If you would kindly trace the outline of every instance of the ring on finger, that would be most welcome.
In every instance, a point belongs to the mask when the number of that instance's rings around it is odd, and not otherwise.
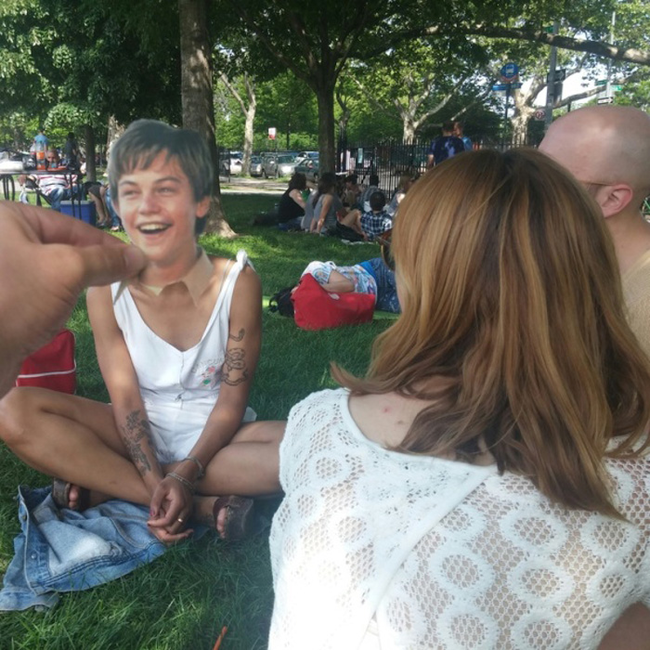
[[[177,522],[182,523],[184,523],[184,519],[180,517],[178,519],[177,517]]]

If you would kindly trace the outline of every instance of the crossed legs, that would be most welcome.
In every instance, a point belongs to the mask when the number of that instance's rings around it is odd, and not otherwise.
[[[137,470],[130,460],[116,427],[110,405],[79,397],[37,388],[21,388],[12,390],[0,403],[0,437],[22,461],[41,472],[91,490],[94,494],[91,503],[108,498],[118,498],[149,506],[150,495]],[[229,445],[218,452],[206,468],[206,476],[197,483],[197,494],[204,496],[197,498],[197,511],[204,513],[211,505],[205,498],[231,494],[256,496],[280,493],[278,466],[278,447],[284,431],[284,422],[257,422],[242,426]],[[171,471],[175,465],[163,466],[163,471]]]

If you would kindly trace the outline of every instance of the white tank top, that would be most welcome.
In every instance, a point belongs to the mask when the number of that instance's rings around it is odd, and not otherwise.
[[[213,310],[200,341],[188,350],[181,351],[157,335],[144,321],[129,291],[125,291],[115,300],[120,282],[111,285],[116,320],[125,340],[138,380],[141,394],[152,428],[154,446],[161,462],[172,462],[187,454],[200,434],[218,398],[221,381],[220,375],[227,347],[230,309],[234,287],[240,272],[248,262],[246,252],[240,249],[235,261],[227,271]],[[248,414],[244,420],[255,419]]]

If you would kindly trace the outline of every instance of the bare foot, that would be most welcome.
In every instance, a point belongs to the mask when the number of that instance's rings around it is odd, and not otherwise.
[[[79,485],[71,484],[68,497],[68,507],[73,510],[83,510],[100,504],[110,499],[110,496],[100,492],[92,490],[84,490]]]
[[[215,523],[213,511],[217,497],[194,496],[194,518],[199,522],[205,525],[216,529],[222,539],[224,535],[227,512],[226,507],[220,509]]]

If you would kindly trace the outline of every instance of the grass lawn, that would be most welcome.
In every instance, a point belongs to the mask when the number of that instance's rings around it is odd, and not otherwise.
[[[272,603],[271,574],[268,553],[268,533],[236,545],[225,545],[212,533],[197,542],[190,542],[169,550],[162,558],[124,578],[86,592],[65,594],[56,609],[44,614],[35,612],[0,614],[0,649],[152,649],[161,650],[184,649],[211,650],[223,625],[229,626],[221,650],[251,650],[265,648]],[[285,419],[292,405],[313,391],[334,385],[328,373],[331,359],[360,374],[366,367],[373,338],[393,322],[393,317],[377,318],[367,325],[315,332],[300,331],[291,320],[265,311],[263,318],[263,347],[250,402],[260,419]],[[224,194],[223,201],[230,223],[240,236],[231,242],[207,235],[200,242],[209,253],[231,257],[241,248],[246,250],[262,280],[265,297],[296,282],[302,269],[313,259],[332,260],[345,265],[376,256],[379,248],[369,244],[347,246],[336,240],[299,233],[285,233],[269,228],[251,227],[253,214],[270,209],[278,196],[254,194]],[[19,530],[15,496],[18,483],[34,486],[49,484],[48,478],[25,467],[2,445],[0,457],[0,574],[4,572],[13,554],[12,539]],[[68,323],[77,335],[78,394],[100,400],[108,400],[98,369],[83,297]]]

